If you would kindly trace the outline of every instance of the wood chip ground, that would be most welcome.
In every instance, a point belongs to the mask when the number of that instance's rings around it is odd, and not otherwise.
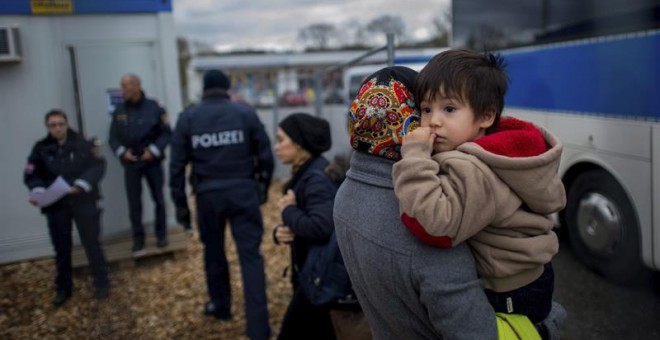
[[[86,269],[76,269],[74,277],[74,289],[72,298],[63,306],[56,308],[52,305],[53,291],[54,259],[50,258],[10,264],[0,266],[0,339],[236,339],[245,339],[245,320],[241,274],[233,241],[227,228],[227,250],[232,286],[232,311],[235,317],[230,321],[221,321],[203,315],[202,306],[207,300],[206,286],[203,265],[203,248],[196,231],[189,239],[186,249],[170,253],[150,256],[136,260],[131,259],[114,262],[111,266],[112,295],[106,300],[93,300],[93,285]],[[281,183],[275,183],[271,189],[269,202],[262,207],[265,228],[262,245],[267,279],[267,292],[271,326],[275,336],[278,330],[291,295],[291,286],[288,277],[284,278],[282,274],[289,263],[289,252],[287,247],[274,245],[271,234],[273,227],[281,221],[276,203],[281,191]]]

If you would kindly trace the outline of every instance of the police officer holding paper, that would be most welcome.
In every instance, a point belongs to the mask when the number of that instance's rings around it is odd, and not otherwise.
[[[49,233],[55,251],[56,269],[56,294],[53,302],[56,307],[64,304],[72,294],[72,265],[71,261],[72,239],[72,222],[75,221],[79,236],[86,253],[96,290],[95,297],[101,299],[108,297],[110,289],[106,259],[100,241],[100,217],[101,211],[97,205],[100,196],[98,188],[100,181],[104,175],[106,164],[97,146],[69,128],[66,114],[60,110],[50,110],[44,118],[49,135],[35,144],[29,157],[24,172],[24,182],[31,192],[30,203],[41,208],[42,213],[47,217]],[[54,202],[47,203],[36,198],[38,192],[43,192],[60,177],[71,187],[70,191]]]
[[[145,234],[142,222],[142,178],[145,177],[155,206],[155,233],[157,237],[157,246],[161,248],[167,246],[166,213],[163,191],[164,177],[162,162],[165,156],[165,149],[171,139],[171,131],[165,111],[156,101],[146,98],[139,78],[133,74],[126,74],[121,79],[121,87],[124,103],[118,105],[113,113],[109,137],[109,143],[112,149],[119,158],[124,168],[125,185],[129,207],[129,214],[133,235],[133,252],[134,256],[144,255]]]
[[[177,217],[182,224],[190,219],[187,203],[185,185],[186,166],[192,162],[190,179],[196,198],[196,207],[200,238],[204,244],[204,258],[209,299],[204,308],[204,313],[225,321],[231,318],[231,290],[228,265],[225,253],[225,222],[229,221],[240,260],[242,274],[247,320],[247,336],[252,339],[267,339],[270,333],[265,284],[264,262],[260,249],[263,231],[263,224],[260,205],[272,177],[274,162],[269,139],[254,109],[247,105],[231,101],[227,91],[230,87],[230,80],[222,71],[212,70],[205,73],[203,87],[204,91],[201,103],[190,107],[180,114],[172,139],[170,169],[170,184],[172,197],[177,209]]]

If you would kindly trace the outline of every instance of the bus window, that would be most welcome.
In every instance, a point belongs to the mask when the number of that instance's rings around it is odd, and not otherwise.
[[[660,28],[660,0],[547,0],[528,2],[510,1],[467,0],[452,2],[452,47],[462,47],[478,50],[489,49],[491,50],[516,47],[626,33]]]

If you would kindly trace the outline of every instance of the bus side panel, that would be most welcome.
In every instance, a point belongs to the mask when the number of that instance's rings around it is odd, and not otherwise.
[[[525,110],[510,108],[505,107],[503,114],[505,116],[510,116],[527,121],[534,123],[534,124],[548,128],[548,123],[547,118],[548,116],[546,112],[541,112],[530,110]]]
[[[660,147],[651,148],[651,145],[660,145],[660,126],[651,127],[637,122],[629,122],[612,119],[600,119],[539,111],[514,109],[510,108],[505,111],[507,115],[533,122],[548,129],[560,139],[564,146],[559,172],[562,177],[572,167],[576,164],[584,162],[595,164],[607,171],[620,183],[628,194],[638,215],[642,250],[642,259],[645,264],[653,268],[660,269],[660,252],[653,253],[653,249],[660,249],[660,232],[654,232],[653,226],[660,226],[660,181],[652,181],[651,173],[654,172],[654,178],[660,178]],[[592,136],[593,143],[589,142],[589,136]],[[620,134],[621,129],[627,134]],[[648,183],[653,183],[653,188]]]
[[[651,130],[649,124],[615,119],[608,119],[576,115],[551,114],[549,118],[549,128],[564,144],[587,148],[592,152],[602,151],[619,154],[626,157],[650,160],[651,156]]]
[[[637,213],[640,228],[641,250],[641,256],[643,261],[647,266],[659,269],[658,267],[653,265],[653,234],[651,200],[651,189],[650,185],[651,167],[650,162],[627,158],[605,153],[596,153],[584,148],[567,145],[564,149],[560,169],[560,174],[564,174],[574,165],[582,162],[586,162],[598,165],[615,177],[625,190],[629,197]]]
[[[651,160],[652,149],[650,127],[648,123],[601,118],[590,116],[564,114],[511,108],[507,108],[503,114],[532,122],[550,129],[564,144],[570,144],[590,148],[596,151],[604,151]],[[555,124],[554,128],[550,128],[550,117],[563,121],[568,118],[571,124],[563,125]]]
[[[586,113],[590,115],[660,121],[660,98],[657,94],[660,89],[660,69],[657,65],[660,58],[660,32],[643,36],[589,41],[578,44],[560,45],[531,49],[503,51],[508,65],[507,70],[512,84],[506,97],[506,105],[524,108],[532,108],[575,113]]]
[[[657,63],[660,58],[660,30],[645,34],[616,36],[603,39],[589,39],[570,44],[564,43],[502,51],[508,63],[508,71],[511,83],[506,99],[507,113],[547,126],[566,145],[560,170],[563,175],[572,165],[582,162],[595,163],[611,173],[627,192],[638,214],[643,262],[652,268],[660,269],[660,182],[660,124],[660,68]]]
[[[594,120],[594,118],[587,120],[579,116],[548,114],[548,128],[557,135],[564,145],[560,169],[562,175],[575,164],[586,162],[598,165],[610,173],[622,186],[631,200],[633,206],[636,210],[640,228],[641,250],[642,261],[648,266],[654,267],[653,253],[654,235],[653,231],[652,190],[652,170],[650,155],[651,127],[612,119]],[[627,137],[618,141],[612,140],[604,144],[597,143],[602,138],[618,137]],[[638,148],[648,150],[645,157],[640,157]],[[631,135],[624,136],[620,134],[622,129]],[[594,143],[589,143],[589,136],[593,136]]]
[[[656,269],[660,269],[660,126],[655,125],[652,130],[652,168],[654,181],[652,181],[653,190],[652,211],[654,224],[656,227],[653,231],[654,249],[656,250],[653,255],[654,266]]]

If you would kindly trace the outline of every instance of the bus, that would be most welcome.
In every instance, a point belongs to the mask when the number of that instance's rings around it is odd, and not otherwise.
[[[504,114],[528,120],[547,128],[563,142],[564,149],[559,170],[567,191],[567,206],[558,216],[560,235],[568,237],[570,247],[580,261],[612,282],[621,284],[630,283],[646,271],[660,269],[660,0],[561,0],[519,1],[461,0],[452,2],[452,48],[498,51],[505,57],[510,83]]]

